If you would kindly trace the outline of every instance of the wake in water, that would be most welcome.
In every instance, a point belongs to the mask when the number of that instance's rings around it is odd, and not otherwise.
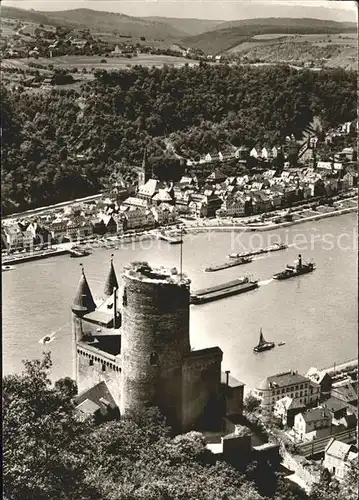
[[[62,329],[69,324],[68,321],[67,323],[58,328],[57,330],[46,335],[38,341],[41,344],[46,345],[52,342],[58,338],[55,335]]]
[[[274,281],[273,278],[271,278],[266,280],[260,281],[258,282],[259,286],[265,286],[269,284]]]

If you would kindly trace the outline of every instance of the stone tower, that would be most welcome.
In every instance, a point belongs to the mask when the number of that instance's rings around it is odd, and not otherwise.
[[[145,147],[142,164],[140,171],[138,173],[138,188],[139,188],[147,183],[146,182],[150,179],[151,175],[150,169],[148,164],[147,151]]]
[[[169,423],[176,427],[182,426],[182,366],[184,357],[190,353],[189,330],[189,280],[165,270],[153,270],[146,264],[134,264],[125,269],[123,277],[124,285],[122,312],[121,343],[122,376],[121,391],[121,415],[128,410],[137,412],[148,406],[158,406],[163,414],[167,416]]]
[[[83,330],[81,317],[95,310],[96,306],[86,278],[83,266],[81,264],[82,271],[72,306],[72,339],[73,361],[73,377],[77,382],[78,367],[77,344],[80,341],[84,340],[85,336]]]

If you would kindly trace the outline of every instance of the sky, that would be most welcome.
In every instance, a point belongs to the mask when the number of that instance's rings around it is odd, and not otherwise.
[[[56,10],[67,10],[79,8],[85,8],[126,14],[132,16],[155,16],[225,20],[235,20],[259,17],[308,17],[341,21],[357,22],[357,5],[355,0],[228,0],[88,0],[2,0],[2,5],[28,9],[47,11]]]

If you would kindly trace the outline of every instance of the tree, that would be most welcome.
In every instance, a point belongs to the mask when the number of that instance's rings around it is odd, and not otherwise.
[[[81,434],[86,434],[87,423],[80,423],[76,420],[71,399],[72,389],[68,381],[58,384],[56,389],[52,387],[48,376],[51,365],[50,355],[46,353],[41,361],[25,361],[25,371],[19,375],[9,375],[3,378],[3,423],[4,463],[3,476],[5,497],[9,500],[25,499],[32,500],[39,500],[51,498],[98,498],[96,490],[86,484],[83,464],[84,458],[78,448]],[[70,390],[63,390],[65,386]]]
[[[261,401],[257,398],[251,393],[249,393],[244,399],[243,405],[244,409],[250,413],[254,412],[255,410],[259,408]]]

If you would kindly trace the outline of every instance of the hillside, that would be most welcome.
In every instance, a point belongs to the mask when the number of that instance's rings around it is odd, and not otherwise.
[[[216,29],[225,22],[224,21],[216,20],[195,19],[189,18],[182,18],[152,17],[145,17],[142,19],[158,22],[165,23],[182,32],[187,34],[189,36],[193,36],[198,35],[210,30]]]
[[[150,19],[133,17],[115,13],[90,10],[91,9],[79,9],[63,11],[40,12],[32,11],[9,7],[1,7],[1,14],[3,18],[7,18],[18,19],[24,22],[29,22],[47,25],[88,29],[93,32],[112,33],[116,33],[126,36],[139,37],[143,36],[152,39],[172,39],[181,38],[187,35],[187,31],[182,31],[170,23]]]
[[[194,48],[203,50],[206,54],[215,54],[222,53],[232,48],[241,43],[249,40],[256,35],[263,34],[274,34],[283,33],[284,35],[293,34],[336,34],[348,32],[356,32],[357,28],[355,23],[340,23],[332,21],[326,21],[315,19],[272,18],[266,19],[252,19],[230,22],[222,24],[219,29],[215,29],[199,35],[183,39],[181,44]]]

